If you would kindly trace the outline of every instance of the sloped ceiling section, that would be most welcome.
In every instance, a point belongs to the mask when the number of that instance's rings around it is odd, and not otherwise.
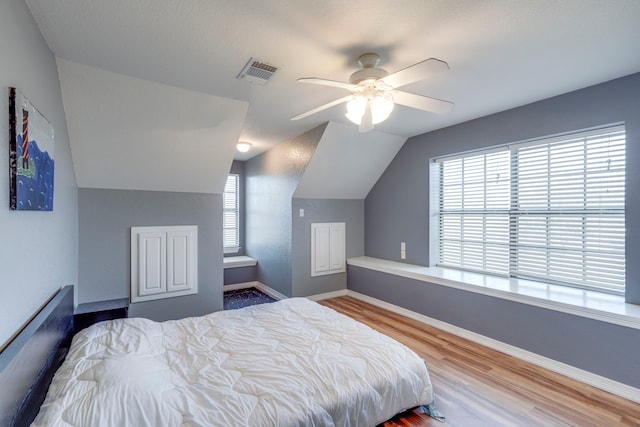
[[[245,160],[328,121],[348,124],[343,104],[294,122],[289,118],[349,94],[345,90],[297,83],[299,77],[317,77],[342,81],[359,68],[355,58],[369,51],[382,55],[381,67],[391,73],[433,56],[449,63],[450,71],[408,85],[401,90],[455,102],[455,109],[446,115],[433,114],[398,105],[388,119],[376,127],[382,132],[410,137],[596,84],[640,71],[638,50],[640,5],[639,0],[401,0],[85,0],[25,0],[55,57],[155,82],[234,99],[251,101],[240,138],[254,144],[250,152],[235,158]],[[251,56],[280,68],[267,85],[255,85],[235,78]]]
[[[356,127],[335,122],[330,122],[325,130],[312,158],[294,194],[298,198],[339,199],[364,199],[405,142],[407,138],[375,131],[367,133],[359,133]]]
[[[77,182],[80,188],[97,188],[210,193],[221,193],[235,153],[235,148],[248,110],[248,102],[219,97],[134,78],[64,60],[57,59],[58,69]]]

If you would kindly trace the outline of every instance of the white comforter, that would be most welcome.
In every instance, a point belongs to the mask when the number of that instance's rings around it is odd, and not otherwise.
[[[314,426],[374,426],[409,408],[432,402],[432,388],[425,363],[413,352],[396,341],[328,308],[302,298],[293,298],[274,303],[215,313],[201,317],[159,323],[139,318],[123,319],[96,324],[75,335],[68,357],[56,374],[40,412],[33,425],[38,426]]]

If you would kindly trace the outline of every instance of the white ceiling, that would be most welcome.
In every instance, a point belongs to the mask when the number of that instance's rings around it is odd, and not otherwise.
[[[330,122],[325,129],[314,153],[294,193],[294,197],[303,198],[332,199],[364,199],[405,142],[407,137],[391,135],[376,131],[364,134],[359,133],[356,126],[334,122]]]
[[[223,140],[225,155],[244,160],[327,121],[347,123],[342,105],[299,121],[289,121],[290,117],[347,94],[340,89],[301,84],[295,79],[312,76],[344,81],[358,68],[354,58],[370,50],[383,56],[381,67],[392,72],[433,56],[449,63],[449,73],[406,86],[403,90],[455,102],[454,112],[441,116],[397,106],[389,119],[375,128],[386,134],[408,137],[640,71],[640,57],[638,53],[640,4],[638,0],[321,0],[26,0],[49,46],[59,60],[65,108],[80,113],[98,89],[83,94],[71,72],[85,64],[84,77],[98,72],[105,97],[120,78],[101,74],[105,70],[158,85],[165,103],[181,93],[188,104],[191,97],[215,104],[210,112],[227,120],[241,121],[233,132],[228,128],[217,138],[214,124],[207,136],[213,146]],[[250,56],[281,68],[265,87],[235,79]],[[87,141],[89,130],[69,125],[72,145],[78,148]],[[233,154],[229,138],[250,141],[254,146],[247,155]],[[172,132],[193,125],[190,114],[175,117]],[[161,144],[164,150],[170,146],[169,131]],[[238,101],[249,105],[244,115]],[[68,122],[76,119],[67,111]],[[79,149],[73,149],[74,163]],[[109,144],[106,138],[96,144]],[[103,129],[114,128],[114,121]]]
[[[218,97],[130,77],[60,59],[57,61],[77,183],[79,187],[142,190],[153,190],[210,193],[222,193],[232,160],[236,142],[248,107],[247,102]]]

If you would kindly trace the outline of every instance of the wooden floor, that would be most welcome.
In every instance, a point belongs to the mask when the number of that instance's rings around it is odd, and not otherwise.
[[[462,426],[480,427],[515,426],[640,426],[640,405],[486,347],[477,344],[350,297],[340,297],[319,302],[345,314],[407,345],[427,361],[436,397],[437,408],[446,418],[446,422],[439,422],[424,415],[411,412],[404,413],[385,423],[384,427],[399,426],[431,427]]]

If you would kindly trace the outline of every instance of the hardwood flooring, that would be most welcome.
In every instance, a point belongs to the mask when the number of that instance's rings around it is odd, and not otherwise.
[[[475,427],[492,426],[577,426],[581,427],[602,426],[640,426],[640,404],[622,398],[448,333],[350,297],[340,297],[319,302],[369,326],[407,345],[427,361],[436,397],[437,408],[446,418],[446,422],[439,422],[424,415],[408,411],[384,423],[384,427],[401,426],[426,427],[466,426]]]

